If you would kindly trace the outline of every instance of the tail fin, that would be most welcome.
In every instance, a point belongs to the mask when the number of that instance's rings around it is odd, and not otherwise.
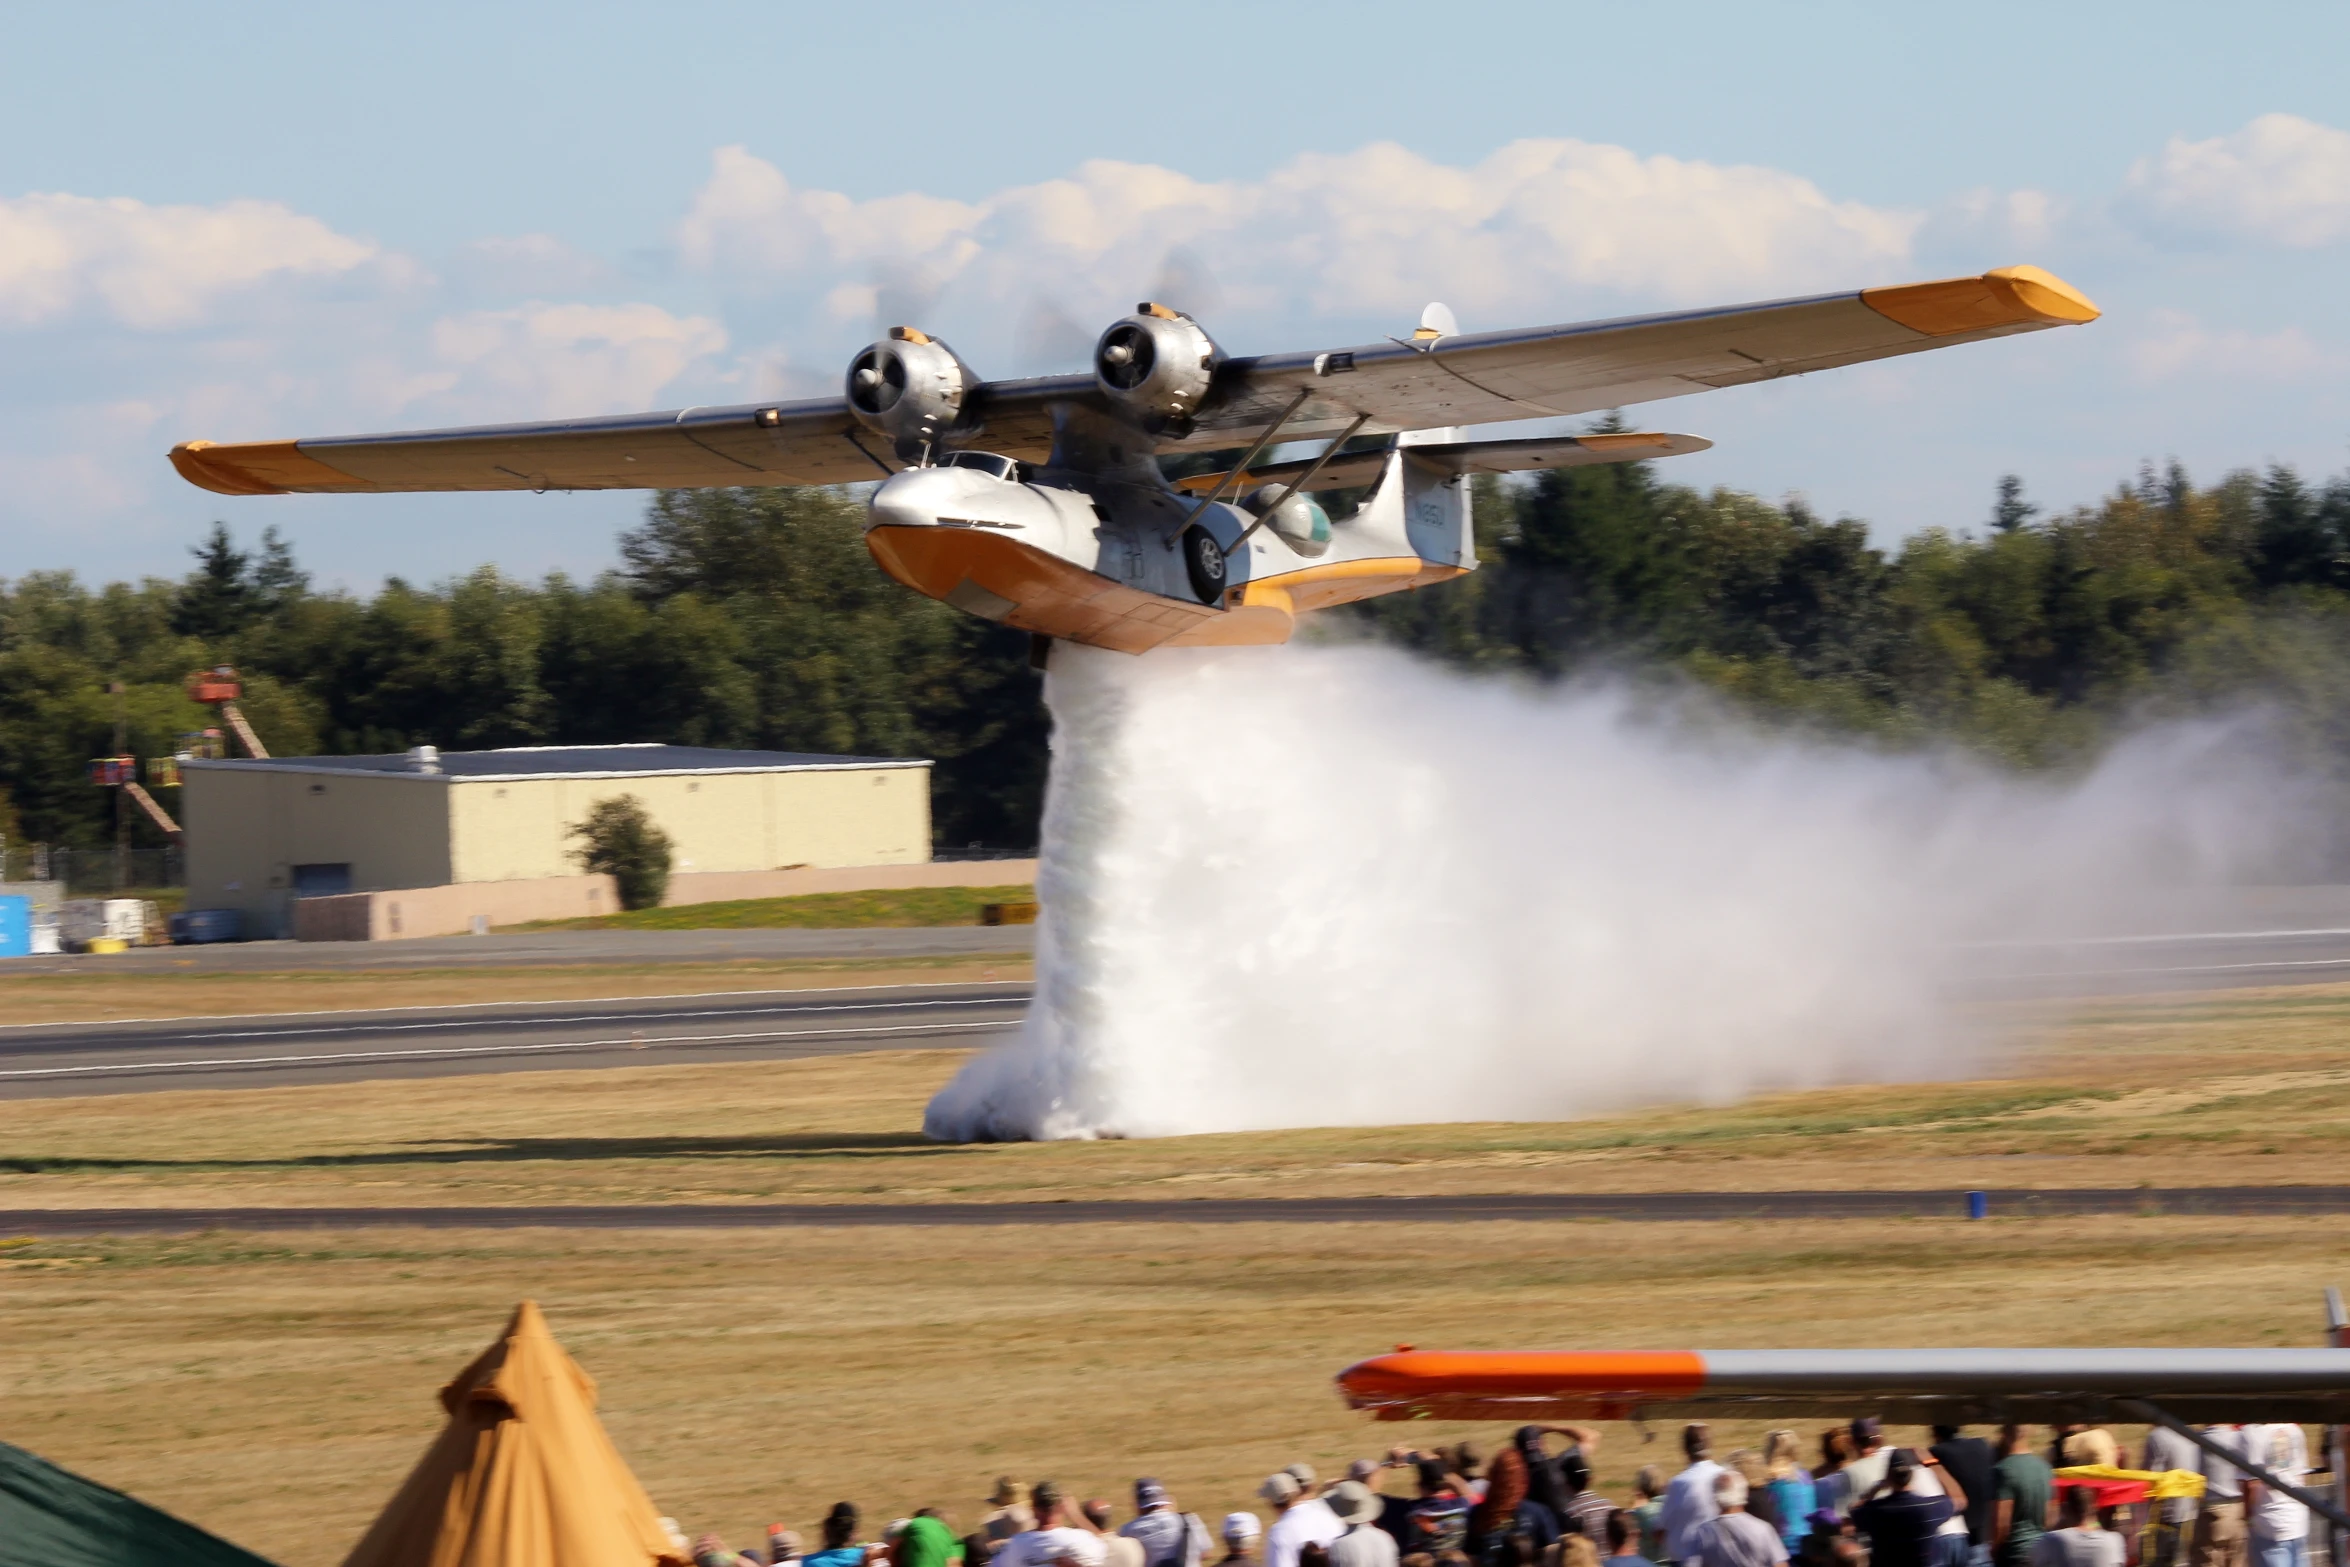
[[[1380,487],[1381,496],[1392,494],[1399,500],[1404,535],[1415,556],[1432,564],[1472,569],[1477,565],[1472,527],[1470,478],[1414,460],[1410,452],[1413,446],[1450,444],[1461,440],[1467,432],[1459,428],[1438,428],[1400,433]]]

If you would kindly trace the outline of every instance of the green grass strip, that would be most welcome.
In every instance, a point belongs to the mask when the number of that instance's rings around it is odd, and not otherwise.
[[[717,902],[629,911],[611,915],[538,922],[510,928],[525,930],[701,930],[708,929],[937,927],[980,924],[983,905],[1034,901],[1035,889],[1027,884],[987,887],[944,887],[857,891]]]

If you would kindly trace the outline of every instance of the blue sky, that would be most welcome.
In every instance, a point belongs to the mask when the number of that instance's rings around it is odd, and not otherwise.
[[[2088,501],[2145,458],[2180,457],[2200,474],[2278,459],[2324,473],[2350,466],[2350,158],[2350,6],[1739,5],[633,6],[582,4],[26,8],[0,57],[0,576],[59,567],[102,578],[184,570],[186,545],[216,516],[248,536],[274,521],[325,579],[365,588],[387,573],[428,580],[490,561],[519,574],[600,569],[637,496],[219,499],[178,484],[160,456],[178,438],[256,438],[688,404],[827,389],[880,313],[917,315],[991,374],[1055,365],[1176,263],[1195,308],[1236,351],[1341,344],[1407,326],[1424,298],[1445,298],[1471,329],[1909,280],[2032,260],[2070,278],[2109,312],[2093,327],[1634,410],[1635,421],[1712,436],[1718,448],[1668,471],[1867,517],[1883,536],[1976,522],[2008,469],[2045,505]]]

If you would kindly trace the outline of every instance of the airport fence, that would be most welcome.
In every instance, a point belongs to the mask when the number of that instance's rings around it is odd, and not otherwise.
[[[184,887],[185,879],[184,851],[174,846],[123,850],[39,845],[10,845],[0,848],[0,881],[55,881],[63,884],[66,897],[91,897]]]

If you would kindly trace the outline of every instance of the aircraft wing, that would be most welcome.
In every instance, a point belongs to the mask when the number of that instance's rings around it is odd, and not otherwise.
[[[1550,468],[1649,460],[1711,449],[1711,441],[1691,435],[1657,432],[1605,432],[1575,436],[1537,437],[1417,445],[1407,448],[1414,460],[1450,475],[1500,474]],[[1363,486],[1376,482],[1390,455],[1385,445],[1363,451],[1344,453],[1325,462],[1312,457],[1251,465],[1241,485],[1288,483],[1312,473],[1306,489],[1317,491]],[[1196,494],[1208,494],[1221,486],[1228,472],[1218,470],[1174,480],[1177,489]]]
[[[225,444],[194,440],[172,449],[171,462],[190,483],[225,494],[727,487],[747,485],[831,485],[883,478],[902,465],[887,460],[887,446],[855,425],[842,398],[599,418],[356,436]]]
[[[2069,285],[2034,267],[2012,267],[1970,277],[1718,309],[1226,360],[1191,426],[1158,440],[1161,453],[1244,445],[1305,392],[1281,434],[1299,440],[1355,427],[1370,434],[1572,415],[2096,319],[2098,309]],[[543,423],[232,444],[185,442],[170,458],[189,481],[225,494],[832,484],[879,478],[899,467],[885,443],[856,425],[842,397]],[[1050,452],[1053,404],[1100,400],[1089,373],[987,383],[974,388],[953,442],[1034,461]]]
[[[1846,1418],[1869,1413],[1902,1424],[2144,1420],[2143,1403],[2190,1423],[2291,1421],[2330,1424],[2350,1422],[2350,1348],[1967,1348],[1963,1349],[1715,1350],[1664,1352],[1436,1352],[1403,1350],[1349,1366],[1336,1380],[1346,1402],[1383,1420],[1710,1419]]]
[[[1235,383],[1203,408],[1191,435],[1171,449],[1230,446],[1269,422],[1303,388],[1309,399],[1282,431],[1286,439],[1334,433],[1365,412],[1371,433],[1574,415],[2093,320],[2101,313],[2080,292],[2036,267],[2013,267],[1971,277],[1757,304],[1409,342],[1398,340],[1342,352],[1281,354],[1226,365]]]

